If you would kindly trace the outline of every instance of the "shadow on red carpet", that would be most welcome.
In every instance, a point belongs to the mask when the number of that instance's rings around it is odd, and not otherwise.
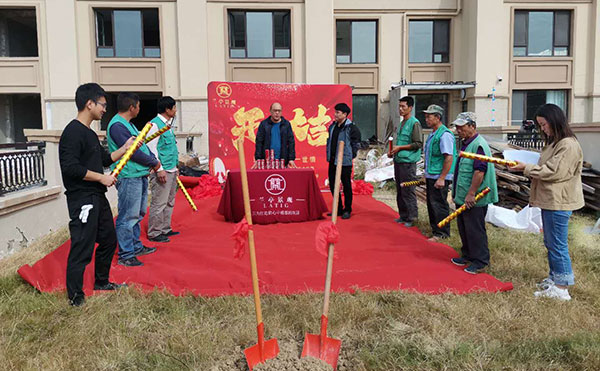
[[[351,219],[338,221],[340,237],[336,250],[339,258],[334,261],[332,290],[351,292],[357,289],[374,291],[387,290],[404,290],[435,294],[449,292],[460,294],[483,291],[492,292],[512,290],[512,282],[502,282],[487,274],[469,275],[449,260],[459,255],[451,248],[441,243],[429,243],[416,227],[408,228],[393,222],[396,214],[391,208],[369,196],[355,196]],[[248,254],[238,260],[233,258],[233,241],[230,237],[235,224],[226,222],[216,211],[220,198],[214,197],[196,201],[199,212],[193,213],[182,194],[178,192],[172,226],[180,235],[171,237],[171,243],[150,243],[145,237],[147,218],[143,220],[142,239],[144,245],[158,247],[157,253],[140,257],[144,267],[126,267],[118,265],[115,257],[111,271],[111,281],[126,282],[147,291],[163,288],[174,295],[190,294],[208,296],[248,294],[252,291]],[[326,259],[316,251],[314,240],[317,227],[323,220],[310,222],[254,226],[261,292],[272,294],[290,294],[323,290]],[[32,266],[24,265],[17,271],[25,280],[42,292],[64,291],[66,263],[70,241],[62,245]],[[93,261],[85,272],[84,285],[87,296],[93,293]],[[331,205],[331,194],[325,194],[326,202]]]

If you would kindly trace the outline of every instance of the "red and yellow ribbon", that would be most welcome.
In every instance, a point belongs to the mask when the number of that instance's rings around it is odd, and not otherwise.
[[[138,148],[138,146],[142,140],[144,140],[147,134],[152,127],[152,123],[147,123],[137,136],[133,143],[128,149],[117,164],[115,168],[111,173],[112,176],[117,177],[127,163]]]
[[[416,186],[420,185],[425,184],[425,180],[423,179],[418,180],[405,182],[400,183],[400,187],[407,187]]]
[[[467,208],[466,204],[464,204],[456,210],[443,220],[439,222],[437,226],[440,228],[444,227],[446,225],[454,219],[459,215],[464,212]],[[475,202],[479,201],[482,198],[488,193],[489,193],[491,188],[487,187],[484,189],[479,193],[475,196]]]
[[[197,211],[197,208],[195,204],[184,186],[179,177],[176,178],[179,187],[182,191],[186,199],[193,210],[193,211]]]
[[[515,161],[500,159],[492,157],[461,151],[459,155],[461,157],[470,159],[477,160],[494,163],[496,164],[510,166],[516,166],[517,162]]]
[[[145,139],[145,143],[148,143],[161,135],[170,129],[171,127],[170,125],[166,125],[155,133]]]

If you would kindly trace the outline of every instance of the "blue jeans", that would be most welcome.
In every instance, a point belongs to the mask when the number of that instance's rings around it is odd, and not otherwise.
[[[148,176],[143,177],[131,178],[122,178],[118,179],[116,186],[118,193],[118,215],[116,219],[116,232],[119,245],[119,249],[118,254],[120,259],[127,259],[135,257],[143,248],[140,238],[141,229],[140,224],[146,213],[147,208],[148,186]]]
[[[549,274],[549,278],[553,280],[555,284],[563,286],[574,285],[574,275],[572,269],[568,248],[568,224],[572,211],[562,211],[542,210],[542,219],[543,225],[544,243],[548,251]]]

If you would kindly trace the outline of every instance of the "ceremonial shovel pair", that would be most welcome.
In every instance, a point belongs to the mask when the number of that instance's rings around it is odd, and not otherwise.
[[[238,143],[238,149],[245,214],[246,219],[249,226],[248,234],[249,250],[254,299],[256,314],[258,343],[244,350],[248,366],[251,371],[256,365],[278,356],[279,348],[276,338],[264,341],[264,325],[262,321],[262,317],[255,250],[250,204],[244,149],[243,136]],[[309,356],[323,360],[336,369],[341,344],[341,340],[327,337],[327,328],[332,269],[334,253],[334,244],[330,243],[329,246],[323,310],[321,318],[321,329],[320,334],[306,334],[302,353],[302,357]],[[339,192],[344,142],[338,142],[338,155],[332,211],[332,223],[336,223],[339,198]]]

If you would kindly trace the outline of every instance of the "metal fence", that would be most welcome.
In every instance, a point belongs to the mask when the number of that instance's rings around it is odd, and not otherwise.
[[[544,147],[545,141],[539,133],[508,133],[507,136],[508,143],[514,145],[525,148],[529,149],[533,149],[540,150]]]
[[[0,144],[0,196],[4,196],[7,193],[37,186],[42,186],[46,185],[44,164],[45,142],[30,142],[26,143]]]

